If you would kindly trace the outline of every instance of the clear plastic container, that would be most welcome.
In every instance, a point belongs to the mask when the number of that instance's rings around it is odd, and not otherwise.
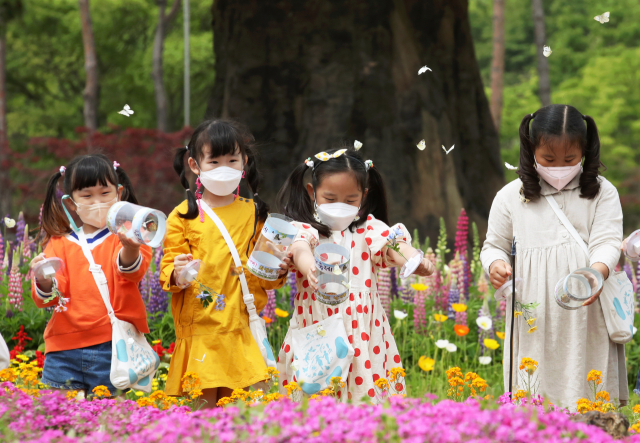
[[[201,264],[201,260],[197,259],[189,262],[182,270],[178,276],[176,282],[177,286],[182,287],[186,287],[197,278]]]
[[[345,301],[348,296],[348,279],[342,274],[338,275],[331,273],[321,273],[318,278],[318,290],[315,297],[322,303],[330,305],[337,305]]]
[[[161,246],[166,236],[166,218],[165,214],[157,210],[141,206],[128,202],[121,201],[114,204],[109,210],[107,217],[107,225],[110,231],[115,234],[123,233],[129,238],[141,244],[144,244],[154,248]]]
[[[593,295],[602,289],[604,279],[601,273],[591,268],[580,268],[561,279],[557,284],[555,290],[555,299],[558,305],[563,308],[569,310],[574,310],[579,308]]]
[[[314,254],[316,268],[322,273],[330,273],[340,275],[349,271],[350,255],[350,251],[344,247],[333,243],[326,243],[318,245],[315,249]]]
[[[495,300],[499,302],[505,300],[509,299],[512,295],[513,291],[513,281],[511,278],[506,282],[499,288],[495,291],[494,296]],[[523,279],[517,277],[515,282],[516,286],[516,295],[520,296],[522,291]]]
[[[399,275],[401,279],[405,279],[412,275],[420,265],[424,257],[424,252],[420,250],[416,250],[416,253],[410,258],[406,262],[402,267],[400,271]]]
[[[283,215],[277,214],[270,214],[265,223],[251,255],[247,262],[247,268],[251,273],[264,280],[273,281],[277,280],[280,266],[287,254],[287,249],[291,244],[297,233],[298,229],[291,223],[293,220]]]
[[[56,274],[63,271],[65,266],[63,260],[59,258],[55,257],[46,258],[35,265],[33,269],[33,274],[36,279],[49,279],[55,277]]]
[[[625,249],[624,248],[624,253],[627,259],[631,261],[636,262],[640,261],[640,230],[636,230],[628,237]]]

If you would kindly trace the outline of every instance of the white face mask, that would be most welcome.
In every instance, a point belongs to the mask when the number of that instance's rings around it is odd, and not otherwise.
[[[212,170],[206,171],[201,171],[199,178],[203,186],[211,193],[218,196],[226,196],[233,193],[234,190],[238,187],[244,171],[225,166],[221,166]]]
[[[342,231],[348,228],[358,215],[359,208],[355,206],[343,203],[330,203],[318,205],[315,203],[316,210],[321,222],[329,227],[333,231]]]
[[[540,177],[546,181],[550,185],[559,191],[561,190],[579,174],[582,168],[581,162],[580,162],[573,166],[557,167],[547,167],[539,165],[534,156],[536,163],[536,171]]]
[[[109,210],[118,200],[117,196],[111,201],[104,203],[99,203],[88,205],[82,205],[77,203],[69,196],[63,196],[63,199],[68,198],[73,202],[76,207],[76,212],[83,223],[94,227],[100,229],[104,228],[107,223],[107,215]],[[63,202],[63,206],[71,223],[75,230],[78,230],[72,218],[67,211]]]

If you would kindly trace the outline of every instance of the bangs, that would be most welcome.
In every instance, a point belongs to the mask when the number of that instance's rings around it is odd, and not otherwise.
[[[224,124],[214,124],[208,127],[206,131],[203,131],[198,139],[198,143],[201,147],[201,154],[203,158],[206,154],[206,147],[208,147],[210,157],[214,158],[225,155],[245,154],[245,143],[242,134],[230,125]]]
[[[65,192],[70,195],[74,191],[99,185],[104,186],[111,184],[118,187],[118,180],[116,174],[113,168],[106,159],[99,156],[88,156],[81,159],[75,166],[70,176],[65,177]]]
[[[586,141],[580,135],[576,136],[563,135],[561,136],[551,136],[547,135],[541,137],[536,147],[536,150],[542,147],[546,147],[553,152],[562,152],[565,154],[571,150],[576,149],[580,151],[583,156],[584,156],[586,145]]]

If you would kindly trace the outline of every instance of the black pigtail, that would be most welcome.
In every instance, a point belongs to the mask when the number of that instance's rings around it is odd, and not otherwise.
[[[377,219],[382,221],[389,226],[386,192],[382,176],[372,164],[368,171],[368,181],[367,188],[368,190],[360,211],[361,222],[365,221],[368,214],[372,214]]]
[[[46,196],[44,202],[42,212],[42,219],[39,236],[42,240],[40,244],[44,247],[50,238],[54,236],[62,236],[69,232],[71,228],[67,217],[62,206],[62,202],[58,200],[57,193],[59,179],[63,176],[61,172],[56,172],[50,179],[47,186]]]
[[[121,201],[126,201],[134,204],[138,204],[138,201],[133,189],[133,187],[129,178],[125,171],[119,166],[116,169],[116,174],[118,179],[118,183],[123,186],[123,192],[121,196]]]
[[[584,154],[583,170],[580,178],[581,196],[583,198],[593,199],[598,193],[600,189],[600,183],[598,179],[599,169],[605,165],[600,161],[600,143],[598,131],[596,124],[592,117],[588,116],[583,116],[587,126],[586,148]]]
[[[256,218],[261,221],[265,221],[269,212],[269,205],[258,196],[258,190],[261,178],[257,168],[256,160],[254,152],[248,148],[246,149],[247,163],[245,167],[246,174],[246,178],[249,189],[253,195],[253,199],[256,205]]]
[[[530,135],[530,123],[534,118],[536,114],[527,114],[523,119],[519,128],[520,144],[520,152],[519,167],[517,172],[523,184],[524,196],[528,199],[533,200],[540,196],[541,188],[539,181],[540,179],[535,169],[534,145]]]
[[[186,174],[184,160],[185,154],[190,151],[187,147],[177,148],[172,167],[178,175],[181,183],[185,190],[186,190],[188,206],[187,212],[183,214],[179,213],[179,216],[184,219],[195,219],[199,214],[197,203],[194,191],[190,191],[189,183],[186,177]]]

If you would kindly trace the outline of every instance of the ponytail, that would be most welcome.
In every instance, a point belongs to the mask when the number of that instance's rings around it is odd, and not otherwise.
[[[186,219],[195,219],[199,214],[197,203],[195,196],[195,192],[190,190],[189,183],[186,176],[184,161],[185,154],[189,151],[188,147],[177,148],[174,158],[173,167],[180,178],[180,182],[186,191],[188,206],[187,212],[183,214],[179,212],[179,217]]]
[[[539,181],[540,179],[535,169],[534,145],[530,133],[530,123],[534,118],[536,114],[527,114],[523,119],[519,127],[520,147],[520,153],[519,166],[516,172],[522,181],[523,191],[525,198],[531,200],[535,200],[540,196],[541,188]]]
[[[587,132],[586,141],[586,148],[584,152],[584,156],[583,171],[580,178],[581,198],[594,199],[600,190],[600,183],[598,179],[599,169],[605,165],[600,161],[600,143],[597,126],[592,116],[583,116],[586,123]]]
[[[368,170],[368,183],[367,188],[368,190],[363,202],[360,212],[361,220],[365,220],[368,214],[372,214],[377,219],[382,221],[389,226],[389,224],[386,193],[382,176],[376,168],[372,164]]]
[[[314,206],[312,201],[308,194],[304,181],[304,176],[308,168],[304,163],[297,166],[288,177],[285,183],[278,193],[276,200],[278,208],[287,216],[297,221],[309,224],[319,232],[323,236],[328,237],[332,234],[329,227],[316,221],[314,217]]]
[[[265,221],[269,212],[269,205],[258,196],[258,188],[260,184],[260,175],[257,168],[255,155],[252,149],[246,147],[247,163],[245,167],[247,184],[249,189],[253,195],[253,199],[256,206],[256,220]]]
[[[59,180],[62,176],[62,172],[57,171],[50,179],[48,183],[45,200],[42,209],[42,218],[39,236],[42,239],[40,243],[43,248],[52,236],[64,236],[71,230],[70,225],[61,202],[57,196],[58,184]]]
[[[126,201],[134,204],[138,204],[138,201],[133,189],[133,187],[129,178],[125,171],[119,166],[116,169],[116,176],[117,174],[119,184],[123,186],[123,192],[120,199],[122,201]]]

